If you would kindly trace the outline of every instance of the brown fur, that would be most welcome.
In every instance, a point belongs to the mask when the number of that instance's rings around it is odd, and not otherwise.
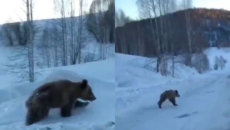
[[[96,100],[96,98],[93,93],[91,88],[88,84],[87,80],[82,80],[82,82],[72,82],[68,80],[60,80],[58,81],[50,82],[43,85],[36,89],[28,99],[25,104],[28,110],[27,112],[26,121],[25,125],[31,125],[43,119],[48,116],[49,110],[51,108],[60,108],[60,113],[62,117],[67,117],[71,116],[72,110],[75,106],[76,100],[80,98],[80,99],[92,101]]]
[[[159,108],[161,108],[162,103],[168,99],[174,106],[177,106],[175,98],[178,97],[180,97],[180,95],[177,90],[167,90],[165,91],[160,95],[160,99],[158,103]]]

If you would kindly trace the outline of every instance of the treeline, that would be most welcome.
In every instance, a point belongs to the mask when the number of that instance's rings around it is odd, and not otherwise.
[[[27,37],[28,31],[27,29],[28,23],[24,22],[20,23],[21,22],[17,22],[13,23],[6,23],[2,25],[1,26],[1,41],[2,39],[4,44],[5,43],[7,45],[13,46],[14,45],[26,45],[27,43]]]
[[[129,21],[115,28],[115,34],[116,52],[120,53],[150,57],[151,60],[147,62],[145,67],[152,66],[150,65],[155,64],[154,71],[158,72],[165,76],[170,74],[174,77],[175,65],[178,63],[182,63],[190,67],[194,67],[199,73],[203,73],[207,71],[211,68],[206,54],[203,53],[203,50],[210,46],[215,47],[230,46],[230,31],[228,30],[229,26],[229,11],[214,9],[192,8],[192,0],[175,0],[171,1],[167,0],[137,0],[137,4],[140,18],[142,20]],[[176,54],[177,55],[183,56],[179,61],[175,59]],[[172,64],[169,68],[168,63],[169,59]]]
[[[116,52],[137,55],[145,56],[150,57],[157,56],[158,54],[169,53],[179,54],[200,52],[204,49],[208,47],[223,47],[230,46],[230,40],[229,38],[230,34],[228,22],[230,20],[228,16],[229,11],[210,9],[186,9],[163,15],[156,18],[151,18],[129,22],[123,26],[115,28],[116,36]]]
[[[10,46],[14,46],[17,48],[10,58],[10,60],[14,62],[7,66],[9,70],[19,74],[21,78],[28,78],[31,83],[35,80],[35,68],[51,67],[63,66],[83,63],[98,60],[102,60],[106,59],[108,51],[107,44],[114,44],[115,30],[115,24],[114,20],[115,14],[115,0],[94,0],[91,4],[90,9],[86,12],[85,0],[54,0],[55,10],[60,17],[58,19],[42,20],[33,21],[33,9],[36,3],[31,0],[26,0],[25,4],[26,10],[27,21],[12,23],[8,23],[1,25],[1,39],[3,43]],[[90,49],[90,52],[84,51],[84,48],[91,42],[97,41],[99,48],[96,43],[94,50]]]
[[[84,3],[82,0],[78,0],[80,9],[79,10],[80,12],[78,17],[75,17],[75,12],[74,14],[75,8],[73,4],[73,0],[70,3],[70,5],[65,5],[65,4],[64,0],[54,0],[54,2],[56,6],[55,10],[59,13],[63,13],[61,14],[64,19],[60,19],[52,20],[53,21],[63,22],[63,27],[65,23],[69,25],[73,22],[74,23],[79,25],[83,24],[85,25],[88,32],[100,43],[114,43],[115,31],[115,23],[114,19],[115,15],[115,5],[114,0],[93,0],[93,1],[88,12],[84,12]],[[26,37],[27,35],[26,22],[15,22],[13,23],[6,23],[1,25],[0,33],[1,38],[7,46],[8,45],[12,46],[15,45],[26,45]],[[38,30],[38,26],[34,25],[37,28],[33,29],[38,32],[45,31],[46,31],[46,26],[44,30],[40,26]],[[69,10],[64,10],[61,12],[62,7],[64,9],[64,5],[65,6],[68,6]],[[70,11],[70,15],[67,18],[66,13]],[[78,18],[83,20],[79,22]],[[46,21],[50,21],[49,19]],[[39,19],[38,21],[35,22],[39,22]],[[52,23],[55,24],[55,22]],[[65,21],[60,21],[63,20]]]
[[[87,20],[87,28],[89,32],[93,35],[98,42],[103,43],[109,42],[112,43],[114,42],[115,32],[115,19],[114,21],[115,13],[115,0],[94,0],[91,5],[90,8]]]

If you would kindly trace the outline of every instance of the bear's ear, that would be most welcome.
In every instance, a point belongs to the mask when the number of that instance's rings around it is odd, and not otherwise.
[[[174,90],[175,93],[178,94],[178,90]]]
[[[81,85],[82,90],[83,89],[87,88],[88,84],[88,81],[85,79],[83,79]]]

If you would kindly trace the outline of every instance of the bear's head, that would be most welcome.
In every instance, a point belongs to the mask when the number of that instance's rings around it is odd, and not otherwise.
[[[80,98],[84,100],[92,101],[96,100],[96,98],[94,94],[90,85],[89,85],[87,80],[85,79],[84,78],[80,84],[81,92],[82,90],[81,97]]]
[[[180,97],[180,95],[178,91],[179,90],[174,90],[175,96],[176,97]]]

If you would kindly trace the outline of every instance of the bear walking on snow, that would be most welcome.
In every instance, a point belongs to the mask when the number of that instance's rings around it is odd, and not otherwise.
[[[180,97],[180,93],[179,95],[178,90],[168,90],[164,91],[160,96],[160,99],[158,103],[159,108],[161,108],[162,103],[168,99],[174,106],[177,106],[175,98],[178,97]]]
[[[27,125],[31,125],[42,120],[43,119],[48,116],[49,110],[51,108],[60,108],[60,115],[63,117],[67,117],[71,116],[72,110],[74,108],[78,106],[80,102],[76,99],[80,99],[92,101],[96,100],[96,98],[91,88],[88,83],[88,81],[84,79],[80,82],[74,82],[67,80],[60,80],[47,83],[37,88],[27,100],[25,104],[27,108],[26,122],[24,123]]]

